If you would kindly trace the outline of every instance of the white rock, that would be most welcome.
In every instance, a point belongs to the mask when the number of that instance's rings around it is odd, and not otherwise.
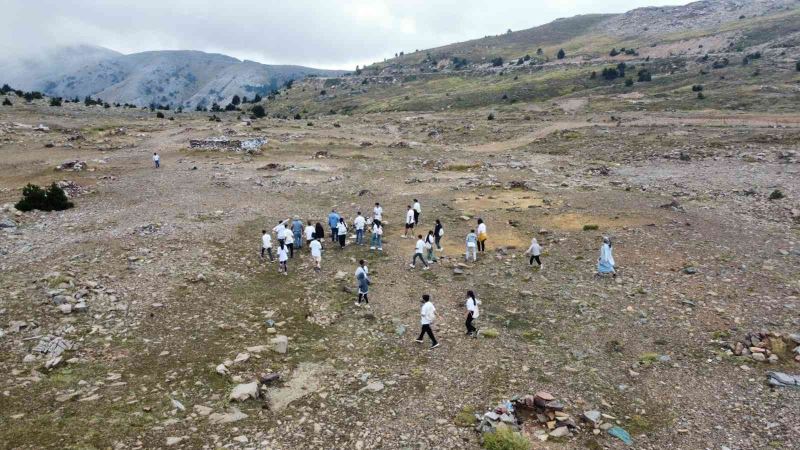
[[[234,361],[236,363],[240,363],[245,362],[250,359],[250,354],[248,353],[238,353]]]
[[[235,387],[228,398],[232,401],[245,401],[251,398],[258,398],[259,394],[259,386],[257,381],[252,381],[254,382],[244,384],[240,384]]]
[[[255,353],[257,354],[268,350],[268,347],[265,345],[257,345],[259,346],[255,346],[247,347],[247,351],[251,353]]]
[[[236,408],[231,408],[229,412],[225,413],[214,413],[209,416],[209,422],[213,424],[223,424],[235,422],[249,417]]]
[[[201,416],[209,416],[213,411],[213,409],[209,407],[202,405],[194,405],[193,408],[194,412]]]
[[[58,304],[58,309],[64,314],[70,314],[72,311],[72,305],[68,303],[63,304],[59,305]]]
[[[178,444],[184,440],[185,439],[187,438],[183,437],[167,437],[166,440],[166,445],[169,446],[173,446]]]
[[[226,366],[225,364],[219,364],[216,368],[216,372],[219,374],[224,376],[229,374],[229,370]]]
[[[278,353],[283,354],[287,353],[288,347],[288,340],[287,336],[283,335],[279,335],[274,338],[270,339],[271,350]]]

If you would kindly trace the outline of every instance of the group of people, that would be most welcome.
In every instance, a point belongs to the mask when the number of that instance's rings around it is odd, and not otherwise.
[[[325,230],[321,223],[303,222],[296,216],[291,220],[282,220],[273,228],[278,244],[277,255],[280,273],[288,275],[288,261],[294,257],[295,249],[302,249],[304,240],[309,247],[316,271],[320,271]],[[371,229],[370,250],[383,251],[383,207],[376,202],[369,220],[359,211],[350,225],[334,208],[327,217],[331,241],[341,248],[345,247],[350,226],[354,228],[356,245],[364,245],[366,228]],[[440,219],[436,219],[434,228],[425,235],[419,233],[410,267],[415,268],[418,259],[423,265],[425,270],[438,261],[435,252],[444,250],[441,241],[445,231]],[[421,330],[416,342],[422,343],[427,334],[431,342],[431,350],[440,345],[435,337],[432,326],[436,318],[436,310],[428,293],[422,296],[420,312]],[[476,227],[466,235],[465,261],[477,261],[478,254],[486,252],[487,227],[483,219],[478,218]],[[358,293],[355,305],[369,307],[369,289],[371,282],[366,261],[361,258],[355,271]],[[597,264],[597,274],[617,275],[611,239],[604,237]],[[480,302],[471,289],[466,295],[465,308],[466,312],[465,325],[467,336],[477,337],[478,330],[473,321],[478,318]],[[413,204],[408,206],[403,239],[419,226],[422,209],[419,201],[414,199]],[[534,237],[525,253],[529,257],[529,265],[537,264],[539,270],[543,270],[542,247]],[[274,262],[271,234],[266,230],[262,230],[261,259],[266,255]]]

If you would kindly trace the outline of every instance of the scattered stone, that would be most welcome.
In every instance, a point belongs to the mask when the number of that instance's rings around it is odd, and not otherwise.
[[[256,381],[252,381],[254,382],[244,384],[240,384],[235,386],[229,397],[229,401],[238,401],[242,402],[247,400],[251,398],[255,399],[259,397],[260,393],[259,388],[259,383]]]
[[[243,413],[237,408],[230,408],[229,412],[223,413],[214,413],[208,416],[208,419],[211,424],[224,424],[236,422],[247,418],[249,416],[247,414]]]
[[[279,335],[274,338],[270,339],[271,350],[277,353],[284,354],[288,351],[288,337],[284,335]]]
[[[213,409],[209,407],[202,405],[194,405],[193,408],[194,412],[201,416],[209,416],[213,411]]]
[[[384,383],[383,383],[379,381],[373,381],[368,384],[364,387],[360,389],[360,392],[364,391],[377,392],[378,392],[384,389]]]

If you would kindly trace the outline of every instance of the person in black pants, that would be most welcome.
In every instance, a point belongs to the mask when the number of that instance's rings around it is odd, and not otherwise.
[[[478,302],[473,291],[469,290],[467,293],[466,307],[467,311],[467,315],[465,324],[466,328],[466,334],[469,336],[477,337],[477,329],[473,323],[474,319],[478,317]]]
[[[436,309],[430,300],[430,296],[427,294],[422,295],[421,318],[421,331],[419,336],[415,341],[422,344],[424,336],[426,333],[432,342],[430,349],[434,349],[440,345],[434,335],[431,326],[435,318],[435,313]]]

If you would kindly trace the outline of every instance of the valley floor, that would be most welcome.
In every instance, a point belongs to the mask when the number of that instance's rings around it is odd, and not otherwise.
[[[484,111],[333,116],[307,121],[261,119],[248,127],[228,113],[220,124],[194,113],[160,121],[148,112],[107,112],[71,105],[54,115],[45,107],[0,111],[0,204],[18,201],[22,185],[68,179],[90,190],[74,199],[76,208],[59,213],[3,213],[18,225],[0,232],[0,448],[379,448],[450,449],[481,448],[480,434],[462,420],[515,396],[550,391],[576,419],[586,410],[600,410],[632,435],[635,449],[795,448],[800,439],[800,389],[769,387],[767,371],[800,372],[790,350],[772,364],[726,351],[750,332],[800,333],[800,165],[800,115],[704,113],[618,113],[614,119],[583,106],[542,115],[511,112],[488,122]],[[258,256],[261,231],[292,215],[322,223],[333,206],[351,220],[357,211],[370,212],[375,201],[384,205],[387,224],[382,254],[350,243],[343,251],[326,241],[321,273],[314,273],[306,247],[296,253],[286,277]],[[422,232],[441,219],[446,231],[441,260],[428,271],[409,268],[415,240],[401,238],[405,208],[416,197],[422,204]],[[269,137],[262,155],[188,150],[188,140],[225,134]],[[533,442],[534,448],[625,448],[622,442],[583,423],[570,437]],[[419,297],[431,293],[439,315],[434,329],[442,345],[434,351],[413,341],[419,329]],[[476,263],[463,264],[463,239],[479,216],[489,225],[488,249]],[[482,302],[478,327],[498,330],[497,337],[466,338],[463,331],[465,293],[470,288]],[[265,398],[229,403],[231,389],[275,371],[282,379],[265,387]],[[593,276],[602,236],[611,236],[621,275],[615,279]],[[53,369],[43,367],[50,358],[32,350],[44,336],[61,336],[75,345]],[[356,260],[367,259],[372,281],[369,309],[353,306]],[[545,270],[532,270],[523,254],[533,236],[543,245]],[[89,310],[64,314],[52,299],[60,294],[76,305],[82,297]],[[90,169],[79,172],[54,172],[54,166],[71,159],[85,160]],[[288,353],[268,350],[275,335],[288,336]],[[242,353],[250,357],[228,365],[229,375],[217,374],[216,367]],[[162,168],[152,168],[152,152],[161,154]],[[779,189],[786,198],[768,200]]]

